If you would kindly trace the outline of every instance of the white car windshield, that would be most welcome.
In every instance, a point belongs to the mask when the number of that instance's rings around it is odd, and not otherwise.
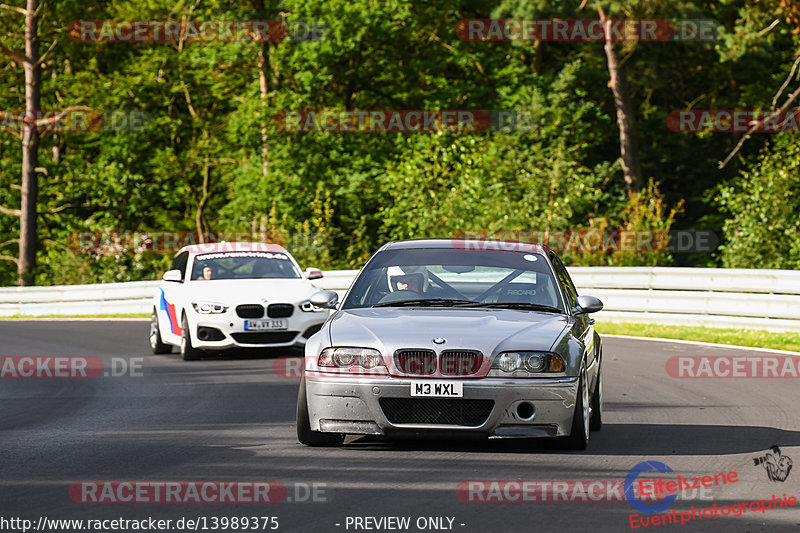
[[[534,253],[483,251],[467,251],[451,249],[400,249],[381,252],[373,258],[360,274],[343,306],[344,309],[401,305],[405,302],[428,305],[537,306],[547,307],[560,311],[563,307],[557,283],[545,257]]]
[[[287,254],[267,252],[227,252],[202,254],[196,256],[193,263],[191,275],[191,280],[221,280],[244,279],[271,279],[276,278],[293,279],[302,278],[301,273]]]

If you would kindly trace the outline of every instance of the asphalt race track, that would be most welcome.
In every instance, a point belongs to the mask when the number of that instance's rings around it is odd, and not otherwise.
[[[770,355],[742,350],[620,338],[606,338],[604,358],[605,424],[585,452],[552,451],[536,441],[396,442],[349,438],[342,449],[303,448],[295,438],[295,403],[299,379],[279,370],[287,365],[281,354],[239,354],[186,363],[176,353],[158,357],[149,353],[146,321],[0,321],[0,356],[89,356],[103,359],[103,373],[92,379],[0,378],[0,516],[33,520],[56,519],[203,519],[196,530],[212,531],[213,517],[277,517],[278,531],[307,532],[384,531],[529,532],[550,531],[631,531],[629,516],[638,512],[626,501],[534,501],[496,502],[462,501],[456,487],[469,480],[584,480],[621,481],[638,462],[660,460],[684,478],[736,471],[737,482],[678,499],[669,510],[687,511],[692,507],[726,506],[783,495],[800,496],[800,398],[797,379],[676,379],[665,371],[667,359],[676,355]],[[287,488],[284,501],[272,503],[86,503],[74,502],[69,488],[80,481],[276,481]],[[800,507],[748,512],[644,528],[648,531],[800,531]],[[784,455],[798,463],[784,481],[770,481],[764,467],[753,463],[776,443]],[[411,517],[407,529],[392,529],[386,517]],[[7,524],[1,531],[20,531]]]

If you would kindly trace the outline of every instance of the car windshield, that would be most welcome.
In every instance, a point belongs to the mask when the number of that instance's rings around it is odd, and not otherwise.
[[[522,309],[540,307],[544,310],[564,311],[557,284],[545,257],[541,254],[510,251],[469,251],[454,249],[398,249],[379,252],[362,270],[343,305],[344,309],[399,306],[454,307],[504,307]]]
[[[224,253],[211,253],[197,255],[194,259],[191,276],[191,280],[221,280],[242,279],[301,278],[301,273],[287,254],[266,252],[228,252]]]

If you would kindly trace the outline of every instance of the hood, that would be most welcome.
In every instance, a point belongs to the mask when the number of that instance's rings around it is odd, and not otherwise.
[[[186,286],[187,294],[192,301],[205,300],[212,302],[230,305],[236,305],[246,303],[297,303],[307,300],[314,293],[319,290],[307,280],[300,278],[296,279],[249,279],[227,280],[196,280],[189,282]],[[267,302],[262,302],[263,298]]]
[[[342,310],[334,315],[329,324],[332,346],[373,347],[388,355],[401,348],[429,348],[438,351],[445,349],[478,349],[486,356],[505,350],[549,350],[560,338],[573,319],[569,316],[535,311],[496,309],[408,308],[395,308],[389,307]],[[445,338],[445,344],[434,344],[433,338]]]

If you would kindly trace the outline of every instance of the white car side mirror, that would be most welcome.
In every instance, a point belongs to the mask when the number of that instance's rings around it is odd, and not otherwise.
[[[162,278],[164,281],[177,282],[182,282],[183,278],[181,270],[177,269],[169,270],[169,271],[165,272]]]
[[[319,279],[323,277],[323,275],[322,271],[316,268],[314,268],[310,267],[306,269],[305,274],[307,279],[310,280]]]

